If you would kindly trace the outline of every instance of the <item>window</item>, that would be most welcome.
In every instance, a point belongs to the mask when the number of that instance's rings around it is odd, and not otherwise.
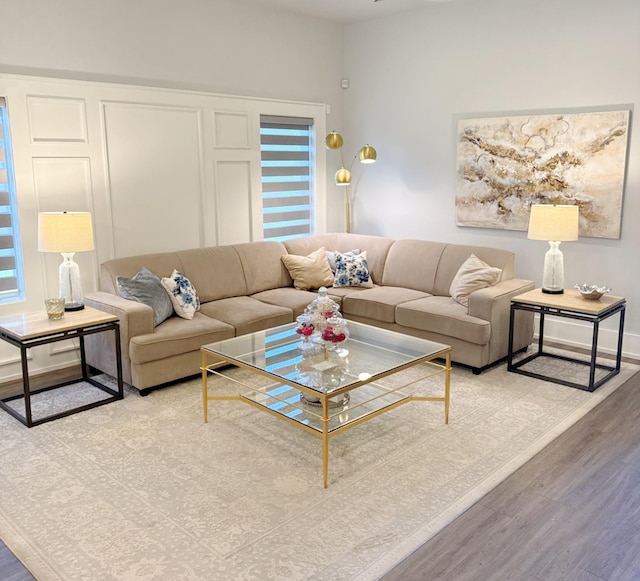
[[[284,240],[310,234],[314,231],[312,204],[312,170],[311,147],[313,120],[306,118],[263,116],[260,122],[263,214],[263,236],[265,240]]]
[[[16,200],[8,116],[5,99],[0,96],[0,303],[23,299],[22,264],[20,255]]]

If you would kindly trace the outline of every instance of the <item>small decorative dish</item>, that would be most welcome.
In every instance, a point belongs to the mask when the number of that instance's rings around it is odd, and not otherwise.
[[[584,299],[593,300],[598,300],[605,294],[611,291],[611,289],[604,286],[592,285],[585,283],[581,285],[576,284],[574,288],[578,290],[581,294]]]

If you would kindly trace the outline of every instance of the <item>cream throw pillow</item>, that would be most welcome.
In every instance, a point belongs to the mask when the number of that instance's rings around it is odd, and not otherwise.
[[[462,264],[452,282],[450,288],[450,296],[459,303],[468,307],[469,299],[469,295],[473,292],[480,289],[495,285],[499,280],[503,271],[498,268],[490,266],[473,254],[471,254],[469,258]]]
[[[329,265],[325,248],[322,247],[307,256],[291,255],[285,255],[281,257],[282,260],[294,282],[295,288],[301,290],[308,290],[317,289],[323,286],[332,286],[334,281],[334,276]]]

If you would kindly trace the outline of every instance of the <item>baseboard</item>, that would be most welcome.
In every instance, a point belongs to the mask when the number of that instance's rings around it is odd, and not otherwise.
[[[29,376],[29,383],[31,388],[38,389],[61,383],[80,377],[82,372],[80,364],[73,364],[73,365],[50,371],[34,374]],[[23,383],[21,378],[0,383],[0,397],[3,398],[19,394],[23,392]]]

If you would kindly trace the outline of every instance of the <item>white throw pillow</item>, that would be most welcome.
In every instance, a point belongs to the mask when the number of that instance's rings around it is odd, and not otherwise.
[[[496,284],[500,279],[502,273],[501,269],[490,266],[473,254],[471,254],[469,258],[461,265],[450,286],[450,296],[459,303],[468,307],[469,301],[469,295],[473,292]]]
[[[196,311],[200,309],[200,303],[195,289],[188,279],[181,272],[174,270],[171,276],[162,278],[162,284],[168,294],[177,315],[185,319],[193,319]]]

